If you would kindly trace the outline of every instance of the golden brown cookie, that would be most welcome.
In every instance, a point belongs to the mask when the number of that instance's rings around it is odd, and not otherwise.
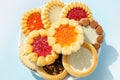
[[[68,4],[66,4],[61,13],[61,16],[59,17],[64,18],[73,19],[77,21],[81,20],[83,18],[91,18],[92,20],[92,15],[91,10],[88,8],[89,7],[81,2],[72,2]]]
[[[44,28],[44,27],[42,23],[41,16],[41,9],[37,8],[33,8],[35,9],[31,9],[26,12],[23,16],[21,22],[21,29],[24,35],[27,36],[30,32],[34,30],[38,30]]]
[[[27,67],[32,70],[36,70],[36,68],[35,64],[30,61],[29,60],[28,58],[23,51],[23,43],[20,47],[20,59],[23,64]]]
[[[98,22],[94,20],[90,20],[90,25],[92,28],[96,28],[98,26]],[[83,18],[83,20],[84,20],[84,19]]]
[[[59,58],[55,60],[55,62],[53,64],[44,66],[42,67],[37,67],[37,71],[40,76],[41,76],[46,80],[62,80],[67,74],[67,72],[64,68],[62,64],[62,55],[59,55]]]
[[[62,59],[63,65],[67,72],[71,75],[75,77],[84,77],[90,75],[96,68],[98,61],[98,57],[96,49],[90,44],[86,42],[82,45],[81,49],[79,49],[76,53],[69,55],[64,56],[66,55],[64,55]]]
[[[85,19],[81,19],[79,22],[80,25],[83,26],[84,33],[85,39],[85,41],[91,43],[93,46],[94,44],[94,46],[97,50],[101,47],[100,46],[104,39],[103,29],[102,28],[96,20],[94,20],[87,18],[83,18]]]
[[[49,28],[52,23],[57,20],[58,20],[62,9],[64,7],[64,3],[59,0],[48,0],[50,1],[46,3],[43,10],[42,15],[42,21],[44,25],[45,28]]]
[[[83,31],[82,27],[79,25],[78,26],[78,22],[74,20],[70,20],[66,18],[63,18],[58,21],[54,22],[51,26],[47,31],[48,39],[48,43],[52,46],[54,51],[60,54],[67,55],[73,54],[72,53],[72,52],[76,52],[79,48],[80,50],[80,47],[83,43],[84,40]]]
[[[39,30],[35,30],[31,32],[30,33],[25,39],[24,42],[24,47],[23,45],[24,52],[28,57],[30,61],[34,63],[38,66],[43,66],[47,65],[52,64],[55,60],[56,59],[58,58],[58,54],[55,53],[50,45],[49,46],[48,40],[47,33],[45,29],[41,29]]]

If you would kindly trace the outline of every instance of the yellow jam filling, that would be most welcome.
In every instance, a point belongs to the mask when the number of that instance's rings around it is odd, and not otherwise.
[[[56,32],[54,36],[55,36],[56,40],[56,42],[63,46],[68,46],[72,44],[72,43],[76,41],[76,37],[78,33],[75,31],[75,27],[74,27],[67,25],[61,25],[57,30],[56,28]]]

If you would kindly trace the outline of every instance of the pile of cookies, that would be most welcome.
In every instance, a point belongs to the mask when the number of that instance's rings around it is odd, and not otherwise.
[[[88,75],[92,73],[95,69],[97,65],[98,61],[98,54],[97,54],[104,39],[103,30],[102,28],[96,20],[94,20],[91,11],[88,7],[88,6],[81,2],[74,2],[66,3],[66,4],[60,0],[49,0],[44,6],[44,8],[36,8],[28,10],[23,16],[21,22],[21,30],[23,35],[25,36],[24,43],[21,43],[20,48],[20,58],[22,63],[27,67],[32,70],[36,72],[43,78],[47,80],[61,80],[67,76],[68,73],[72,76],[77,77],[83,77]]]

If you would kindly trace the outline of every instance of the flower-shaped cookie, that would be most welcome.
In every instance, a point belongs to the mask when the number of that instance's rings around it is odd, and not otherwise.
[[[80,2],[72,2],[68,4],[63,8],[63,9],[61,13],[61,18],[66,18],[73,19],[77,21],[78,21],[83,18],[92,18],[92,14],[89,8],[87,8],[89,7],[84,4]]]
[[[25,54],[23,50],[23,44],[21,44],[20,47],[20,55],[19,56],[22,63],[31,70],[35,70],[34,71],[36,70],[36,65],[30,61],[26,55]]]
[[[103,30],[101,26],[100,26],[96,20],[92,20],[87,18],[83,18],[85,19],[82,19],[79,21],[80,25],[84,26],[83,27],[85,39],[85,41],[90,43],[98,50],[100,47],[101,42],[102,43],[104,39]]]
[[[64,19],[60,19],[59,21],[54,22],[51,26],[47,31],[48,39],[48,43],[51,44],[49,45],[53,47],[53,51],[54,50],[58,53],[63,53],[61,54],[68,55],[72,53],[72,52],[76,52],[79,48],[80,50],[80,47],[82,44],[84,40],[83,31],[82,27],[79,25],[78,26],[78,22],[74,20],[70,20],[66,18],[62,18]]]
[[[37,8],[33,8],[35,9],[31,9],[26,12],[23,16],[21,22],[21,26],[22,32],[23,32],[26,37],[31,31],[36,30],[42,29],[44,27],[42,23],[41,16],[41,9]]]
[[[44,25],[45,28],[51,27],[49,26],[55,21],[59,19],[59,16],[63,7],[64,7],[64,3],[59,0],[50,0],[47,4],[46,2],[46,6],[45,4],[43,11],[42,12],[42,20],[44,21],[42,21]]]
[[[54,51],[53,51],[51,46],[49,46],[47,39],[48,39],[46,35],[46,30],[42,29],[38,30],[40,31],[36,30],[32,31],[26,38],[24,42],[24,52],[28,57],[30,61],[36,63],[38,67],[39,66],[43,66],[51,64],[55,61],[56,58],[57,60],[58,56]]]

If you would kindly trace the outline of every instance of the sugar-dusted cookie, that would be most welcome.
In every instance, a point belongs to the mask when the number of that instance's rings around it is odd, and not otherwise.
[[[69,55],[64,55],[62,59],[63,65],[65,69],[66,69],[68,73],[75,77],[84,77],[92,73],[95,69],[97,65],[98,61],[98,57],[96,49],[89,43],[84,42],[84,43],[81,48],[81,49],[78,50],[78,51],[73,54]]]
[[[32,31],[25,39],[23,48],[24,50],[24,52],[28,57],[31,62],[33,62],[38,66],[43,66],[51,64],[55,61],[56,58],[57,60],[58,56],[55,52],[54,52],[52,48],[48,43],[48,37],[46,36],[47,34],[46,35],[46,30],[42,29],[38,30],[40,31],[36,30]]]
[[[23,51],[23,43],[20,47],[20,59],[23,64],[27,67],[32,70],[36,70],[36,68],[35,64],[30,61]]]
[[[83,31],[82,27],[79,25],[78,26],[78,22],[74,20],[70,20],[66,18],[63,18],[58,21],[54,22],[51,26],[47,31],[48,38],[48,42],[52,47],[54,51],[61,54],[62,53],[64,55],[69,55],[73,53],[71,52],[76,52],[79,48],[80,50],[80,47],[83,43],[84,40]]]
[[[21,26],[22,32],[23,32],[26,37],[31,31],[36,30],[42,29],[44,27],[42,23],[41,16],[41,9],[37,8],[33,8],[35,9],[31,9],[26,12],[23,16],[21,22]]]
[[[64,68],[62,64],[62,55],[59,55],[59,58],[55,60],[55,62],[53,64],[44,66],[42,67],[37,67],[37,71],[40,76],[41,76],[46,80],[62,80],[67,74],[67,72]]]
[[[79,23],[82,27],[83,26],[84,33],[85,39],[85,41],[90,43],[98,50],[100,48],[100,44],[103,42],[104,38],[102,26],[100,26],[96,20],[93,20],[86,18],[82,19],[79,21]]]
[[[46,3],[43,9],[42,16],[42,21],[44,25],[45,28],[51,27],[50,26],[54,21],[58,20],[62,9],[64,7],[64,3],[59,0],[50,0],[50,1]]]
[[[73,19],[77,21],[81,20],[83,18],[92,18],[92,14],[90,8],[89,10],[88,6],[83,3],[79,2],[72,2],[70,3],[65,5],[65,6],[61,12],[61,16],[59,17],[64,18]]]

